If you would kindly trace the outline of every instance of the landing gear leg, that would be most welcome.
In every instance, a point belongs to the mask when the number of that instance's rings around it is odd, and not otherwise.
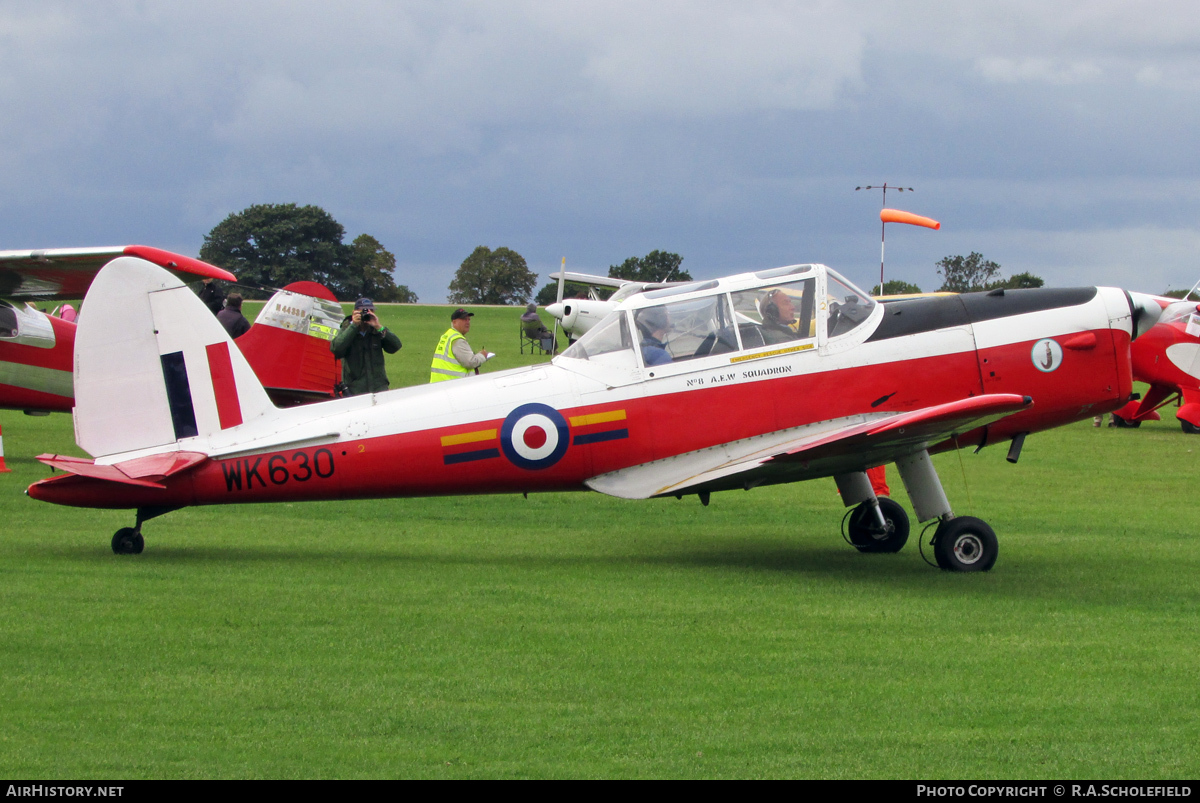
[[[137,509],[135,526],[122,528],[115,533],[111,542],[112,549],[115,554],[141,554],[144,549],[144,539],[141,533],[141,529],[143,522],[177,509],[177,507],[149,507]]]
[[[858,550],[865,553],[894,553],[900,551],[906,543],[910,528],[907,514],[899,504],[888,498],[877,497],[865,472],[855,472],[850,474],[836,475],[835,479],[846,506],[858,505],[848,516],[846,538]]]
[[[941,519],[934,536],[934,552],[937,563],[944,570],[962,572],[988,571],[994,565],[998,552],[998,542],[993,530],[982,520],[969,516],[955,517],[926,450],[899,460],[896,464],[920,522]]]

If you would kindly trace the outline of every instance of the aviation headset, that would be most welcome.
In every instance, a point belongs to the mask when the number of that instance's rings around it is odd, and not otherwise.
[[[766,293],[760,304],[760,313],[765,320],[769,316],[773,321],[779,321],[779,311],[775,299],[776,293],[783,292],[778,287]]]

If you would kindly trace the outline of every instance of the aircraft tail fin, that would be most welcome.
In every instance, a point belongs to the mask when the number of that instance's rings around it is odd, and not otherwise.
[[[75,427],[77,444],[95,458],[178,444],[181,449],[203,451],[200,440],[276,410],[248,363],[216,318],[187,286],[162,268],[139,258],[121,257],[102,268],[86,295],[75,343]]]

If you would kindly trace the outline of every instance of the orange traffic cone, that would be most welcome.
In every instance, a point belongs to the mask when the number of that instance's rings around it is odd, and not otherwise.
[[[0,473],[11,473],[11,470],[6,467],[4,458],[2,431],[0,429]]]

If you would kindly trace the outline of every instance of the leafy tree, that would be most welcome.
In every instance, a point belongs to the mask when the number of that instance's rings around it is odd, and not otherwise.
[[[900,280],[887,280],[883,286],[883,292],[880,294],[880,285],[875,285],[871,291],[871,295],[874,296],[887,295],[885,296],[912,294],[918,294],[923,292],[917,285]]]
[[[609,277],[641,282],[691,281],[692,277],[688,272],[679,269],[683,258],[675,253],[654,250],[642,258],[630,257],[620,265],[610,266]]]
[[[200,253],[200,259],[222,266],[237,275],[241,284],[266,288],[280,287],[295,281],[317,281],[327,286],[340,298],[351,297],[354,292],[349,271],[349,248],[343,244],[344,228],[323,209],[312,205],[300,207],[294,204],[258,204],[229,216],[206,235]]]
[[[943,284],[938,290],[961,293],[979,291],[989,288],[988,284],[1001,278],[1000,264],[985,259],[978,252],[971,252],[968,257],[958,256],[945,257],[937,263],[937,273],[943,277]]]
[[[1044,279],[1028,272],[1023,272],[1004,279],[999,264],[983,258],[978,252],[971,252],[968,257],[956,256],[944,258],[937,263],[937,272],[943,276],[944,282],[939,290],[959,293],[1003,289],[1038,288],[1044,286]]]
[[[989,284],[987,289],[1001,288],[1010,289],[1037,288],[1044,286],[1044,280],[1041,278],[1028,272],[1024,272],[1012,276],[1007,279]]]
[[[1161,295],[1171,298],[1180,299],[1185,299],[1189,294],[1190,290],[1180,289],[1175,290],[1170,290],[1164,291]]]
[[[259,204],[230,215],[207,234],[200,252],[201,259],[225,267],[237,275],[241,285],[262,288],[262,292],[247,291],[245,295],[265,297],[275,288],[297,281],[314,281],[326,285],[340,300],[349,300],[366,295],[376,300],[413,303],[418,299],[406,286],[396,286],[392,273],[395,268],[395,257],[370,235],[362,234],[350,245],[343,244],[345,229],[324,210],[314,205],[299,206],[293,204]]]
[[[518,253],[506,247],[500,247],[493,251],[485,246],[479,246],[462,263],[449,287],[449,302],[453,304],[488,304],[505,305],[524,304],[531,295],[538,277],[528,269],[525,259]]]
[[[354,296],[359,297],[369,297],[376,301],[410,303],[417,302],[417,296],[405,285],[396,286],[394,279],[394,274],[396,263],[395,256],[385,248],[372,235],[360,234],[350,245],[350,277],[355,287]]]

